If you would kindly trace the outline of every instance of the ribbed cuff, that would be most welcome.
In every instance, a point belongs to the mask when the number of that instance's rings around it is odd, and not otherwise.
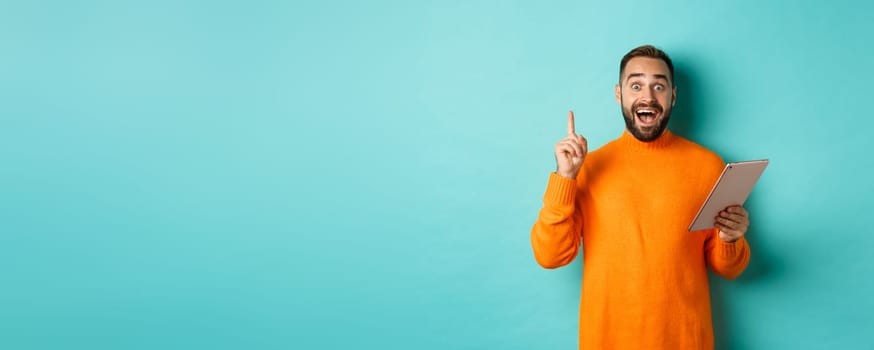
[[[577,190],[576,180],[564,177],[554,172],[550,174],[546,191],[544,195],[543,200],[546,205],[557,205],[561,206],[566,205],[573,205]]]
[[[725,259],[732,259],[736,257],[740,254],[743,249],[746,242],[744,237],[742,237],[736,241],[732,242],[726,242],[718,238],[718,248],[720,251],[720,256]]]

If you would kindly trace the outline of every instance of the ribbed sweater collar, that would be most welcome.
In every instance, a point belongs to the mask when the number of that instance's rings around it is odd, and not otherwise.
[[[621,145],[634,149],[643,150],[655,150],[664,149],[671,145],[675,141],[677,137],[671,133],[667,128],[657,139],[650,142],[644,142],[637,139],[627,130],[625,130],[618,140]]]

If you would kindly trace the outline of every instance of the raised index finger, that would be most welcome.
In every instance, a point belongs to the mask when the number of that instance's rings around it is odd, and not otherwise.
[[[568,120],[568,135],[575,135],[574,115],[573,110],[569,111]]]

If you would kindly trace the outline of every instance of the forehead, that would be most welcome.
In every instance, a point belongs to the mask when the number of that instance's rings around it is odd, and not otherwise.
[[[633,74],[636,75],[641,74],[646,78],[654,78],[659,75],[666,77],[670,77],[670,72],[665,62],[660,59],[648,57],[635,57],[627,62],[623,75],[623,80],[627,80],[628,77]]]

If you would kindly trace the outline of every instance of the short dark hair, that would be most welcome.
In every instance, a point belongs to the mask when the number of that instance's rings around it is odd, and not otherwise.
[[[620,69],[619,82],[622,83],[621,79],[627,64],[632,58],[639,57],[648,57],[663,60],[666,64],[670,73],[669,81],[673,86],[674,82],[674,68],[671,60],[665,52],[651,45],[644,45],[635,48],[628,52],[622,59],[620,65]]]

